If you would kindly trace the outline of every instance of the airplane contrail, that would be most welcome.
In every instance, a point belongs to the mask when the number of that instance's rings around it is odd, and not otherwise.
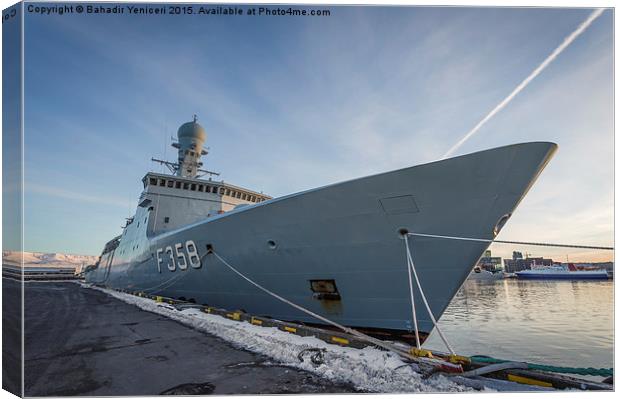
[[[443,155],[442,160],[451,155],[459,148],[470,138],[488,121],[503,108],[521,91],[536,77],[564,50],[581,34],[591,25],[591,23],[603,13],[604,9],[600,8],[594,10],[578,27],[578,28],[565,38],[563,42],[525,79],[504,99],[476,125],[462,138]]]

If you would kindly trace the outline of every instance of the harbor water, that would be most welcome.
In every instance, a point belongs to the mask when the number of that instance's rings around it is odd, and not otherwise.
[[[466,281],[438,323],[457,353],[467,355],[486,355],[498,358],[562,366],[606,368],[613,367],[614,332],[613,327],[613,281],[570,281],[505,279],[493,281]],[[445,351],[445,347],[435,330],[425,344],[427,348]]]

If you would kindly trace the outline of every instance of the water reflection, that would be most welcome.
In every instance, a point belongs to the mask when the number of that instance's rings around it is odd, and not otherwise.
[[[481,354],[510,359],[578,367],[612,367],[613,359],[613,281],[528,281],[508,279],[495,281],[468,281],[457,294],[439,322],[442,329],[457,352],[468,355]],[[445,350],[437,334],[433,332],[426,344],[429,348]]]

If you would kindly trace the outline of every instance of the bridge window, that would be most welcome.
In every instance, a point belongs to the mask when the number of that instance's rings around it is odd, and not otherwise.
[[[189,188],[189,183],[184,183],[183,185],[183,189],[188,190]]]
[[[241,193],[239,192],[236,193],[236,198],[240,198],[239,199],[241,198]]]
[[[205,192],[210,193],[211,191],[211,187],[207,185],[205,188]]]
[[[175,183],[171,180],[168,180],[167,183],[167,187],[168,187],[172,188],[174,184]]]
[[[159,186],[164,187],[166,182],[165,179],[159,179]]]
[[[164,219],[164,223],[169,223],[170,219],[169,217],[165,217]]]
[[[149,184],[152,185],[157,185],[157,179],[155,178],[150,178],[149,180]]]
[[[179,189],[181,188],[181,182],[179,182],[177,181],[175,185],[176,188]]]
[[[222,195],[224,195],[225,191],[226,190],[222,187],[221,186],[219,194],[220,193]]]
[[[194,183],[191,184],[191,189],[192,191],[196,191],[196,184]]]
[[[201,183],[199,186],[198,184],[198,190],[199,192],[203,192],[204,191],[204,187]]]

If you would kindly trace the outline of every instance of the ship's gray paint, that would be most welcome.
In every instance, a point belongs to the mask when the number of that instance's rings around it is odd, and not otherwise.
[[[336,184],[241,207],[222,214],[202,218],[190,224],[158,234],[149,234],[149,227],[155,211],[139,206],[134,219],[125,229],[108,271],[103,262],[86,276],[88,282],[103,282],[106,286],[194,300],[199,303],[287,320],[318,322],[303,313],[263,293],[233,273],[205,250],[208,245],[240,271],[261,285],[298,304],[344,325],[404,330],[412,330],[405,249],[399,230],[432,234],[492,239],[494,227],[503,216],[512,213],[558,147],[545,141],[503,147]],[[439,318],[487,247],[486,243],[417,237],[411,237],[411,247],[418,274],[435,317]],[[201,260],[201,267],[171,272],[166,267],[166,256],[158,269],[157,250],[190,240],[196,244]],[[309,280],[334,279],[342,299],[338,302],[314,299]],[[422,331],[430,332],[433,324],[421,305],[418,309],[418,324]],[[181,215],[187,210],[181,205],[175,211]],[[416,303],[421,304],[421,297],[416,293]]]

